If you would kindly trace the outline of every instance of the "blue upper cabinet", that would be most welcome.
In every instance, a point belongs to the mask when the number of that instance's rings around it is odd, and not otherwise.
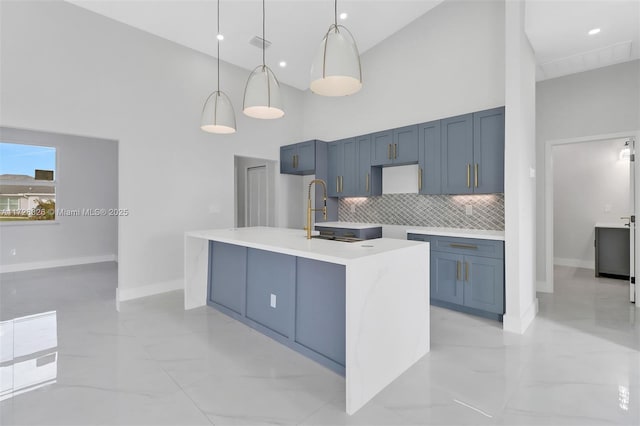
[[[473,172],[474,180],[473,184],[474,188],[474,193],[497,193],[504,192],[504,154],[505,134],[504,130],[505,116],[505,109],[503,107],[493,109],[474,113],[473,124],[474,168]]]
[[[393,135],[391,130],[381,131],[370,135],[371,151],[371,166],[377,166],[389,165],[393,164],[392,153]]]
[[[354,196],[373,196],[382,194],[382,172],[381,167],[372,167],[371,159],[372,153],[371,135],[365,135],[356,138],[357,174],[356,179],[357,186]]]
[[[391,151],[392,155],[392,162],[394,165],[413,164],[418,163],[418,154],[419,150],[418,143],[418,125],[412,125],[399,128],[393,130],[393,143]]]
[[[348,138],[343,140],[332,142],[328,144],[328,177],[327,186],[328,196],[335,197],[354,196],[357,187],[356,164],[356,145],[355,138]]]
[[[442,172],[442,193],[447,194],[466,194],[473,193],[472,183],[473,163],[473,114],[466,114],[464,115],[441,120],[441,150]]]
[[[317,155],[317,151],[324,142],[317,140],[308,141],[280,147],[280,172],[284,174],[306,175],[315,174],[317,165],[316,163]]]
[[[375,133],[371,135],[371,143],[372,147],[371,166],[382,166],[412,164],[418,162],[418,125],[412,125],[404,127]]]
[[[504,192],[504,133],[505,111],[504,107],[492,109],[441,120],[441,128],[442,186],[442,194],[479,194]]]
[[[438,120],[418,125],[418,138],[419,160],[418,186],[420,194],[442,194],[441,177],[441,122]]]

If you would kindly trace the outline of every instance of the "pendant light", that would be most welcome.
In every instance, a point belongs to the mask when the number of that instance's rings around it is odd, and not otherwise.
[[[275,119],[283,117],[285,113],[283,107],[279,83],[274,73],[265,63],[265,0],[262,1],[262,65],[257,66],[250,75],[247,81],[244,94],[243,109],[244,114],[250,117],[262,119]]]
[[[323,39],[312,64],[310,89],[314,93],[325,96],[346,96],[358,92],[362,87],[362,76],[360,58],[356,43],[352,35],[347,28],[337,23],[338,15],[337,0],[334,0],[334,22],[329,28]]]
[[[205,102],[202,110],[201,125],[201,129],[207,132],[222,134],[230,134],[236,132],[236,125],[235,114],[232,103],[229,98],[224,92],[220,91],[220,40],[222,39],[220,31],[220,0],[217,0],[217,13],[218,11],[217,21],[217,90],[210,94]]]

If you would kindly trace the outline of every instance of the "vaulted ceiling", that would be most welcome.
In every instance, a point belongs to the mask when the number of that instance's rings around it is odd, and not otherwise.
[[[640,58],[640,0],[526,0],[526,30],[535,52],[538,64],[537,79],[542,80]],[[267,64],[274,69],[281,81],[302,90],[308,89],[311,60],[334,17],[334,3],[329,0],[268,0],[266,4],[266,39],[273,44],[267,49]],[[105,16],[212,56],[216,56],[216,0],[137,0],[66,0],[69,2]],[[362,54],[439,4],[444,0],[340,0],[338,13],[347,13],[347,18],[339,21],[354,34]],[[258,0],[220,0],[220,22],[223,38],[220,55],[222,60],[249,70],[262,62],[260,49],[249,44],[250,39],[262,34],[262,2]],[[589,30],[600,28],[599,34],[589,35]],[[286,67],[279,67],[284,60]]]

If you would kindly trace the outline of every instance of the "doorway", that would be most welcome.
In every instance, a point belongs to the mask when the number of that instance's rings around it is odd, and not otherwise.
[[[546,291],[554,293],[554,266],[589,269],[595,274],[595,244],[596,226],[623,226],[629,223],[628,217],[634,214],[636,193],[639,187],[635,183],[637,162],[630,162],[630,152],[625,150],[627,141],[632,147],[636,134],[616,134],[547,142],[545,155],[546,177],[545,204],[545,220],[547,224],[546,247]],[[627,281],[629,300],[637,299],[633,276],[637,258],[634,252],[635,238],[634,224],[631,224],[629,243],[629,274],[631,278]]]
[[[275,191],[276,161],[257,158],[235,156],[234,160],[235,166],[235,227],[264,226],[275,226]]]

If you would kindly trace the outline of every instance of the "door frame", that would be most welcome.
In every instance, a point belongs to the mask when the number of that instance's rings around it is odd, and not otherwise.
[[[554,260],[553,240],[554,232],[553,209],[553,183],[552,150],[554,146],[587,142],[592,142],[604,140],[629,138],[635,140],[636,142],[640,140],[640,130],[630,131],[562,139],[548,140],[545,143],[544,157],[545,171],[545,188],[544,192],[545,206],[544,218],[545,226],[545,281],[538,281],[537,291],[541,291],[550,293],[554,293],[554,278],[553,274]],[[634,186],[635,192],[634,196],[636,200],[640,200],[640,172],[639,161],[634,161],[635,175]],[[637,272],[640,264],[640,250],[636,250],[634,270]],[[636,285],[636,302],[638,302],[639,290],[640,286]],[[640,309],[640,303],[636,303],[636,307]]]

